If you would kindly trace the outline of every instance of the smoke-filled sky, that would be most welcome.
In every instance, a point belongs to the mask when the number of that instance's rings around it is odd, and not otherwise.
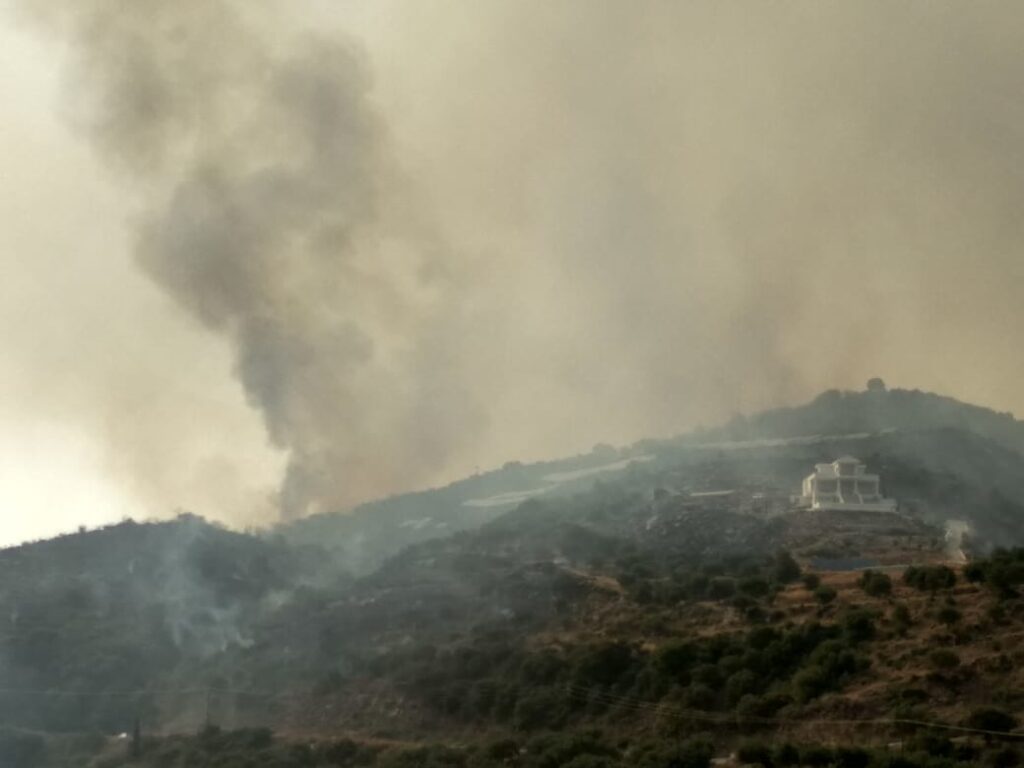
[[[1024,202],[1024,7],[1015,2],[723,2],[300,0],[3,0],[0,21],[0,329],[0,544],[120,518],[165,515],[182,508],[237,524],[264,523],[441,482],[512,459],[533,460],[675,432],[882,376],[891,384],[933,390],[1004,410],[1024,410],[1019,332],[1024,328],[1022,229]]]

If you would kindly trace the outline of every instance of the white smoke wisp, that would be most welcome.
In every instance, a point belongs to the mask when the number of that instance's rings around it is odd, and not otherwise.
[[[963,563],[967,561],[967,556],[964,550],[966,540],[970,534],[970,526],[965,520],[959,520],[951,519],[946,521],[944,538],[946,551],[950,558],[958,562]]]

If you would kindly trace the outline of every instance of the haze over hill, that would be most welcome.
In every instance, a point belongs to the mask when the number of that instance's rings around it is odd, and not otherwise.
[[[569,494],[620,474],[657,476],[680,462],[695,468],[728,457],[731,475],[701,477],[682,486],[690,490],[722,490],[736,483],[766,482],[775,493],[797,493],[802,478],[818,461],[830,461],[845,452],[874,458],[880,472],[927,472],[938,484],[927,491],[936,524],[947,518],[976,517],[989,542],[1024,542],[1024,520],[1017,520],[1014,512],[1000,524],[991,503],[993,493],[1008,500],[1024,498],[1024,423],[1010,415],[935,394],[912,390],[867,390],[859,391],[829,390],[805,405],[737,417],[721,427],[699,431],[664,440],[646,440],[618,449],[603,443],[588,454],[540,464],[509,463],[504,469],[473,476],[441,489],[391,498],[359,507],[352,515],[325,514],[280,528],[295,541],[338,548],[349,553],[351,567],[361,572],[404,545],[481,524],[531,498],[543,499]],[[908,487],[900,485],[900,476],[884,477],[894,495],[912,503],[922,491],[911,478]],[[970,486],[971,502],[964,496]]]
[[[731,4],[727,3],[441,2],[411,9],[409,2],[11,0],[3,5],[4,117],[0,309],[4,331],[0,504],[22,538],[70,524],[62,509],[95,521],[166,514],[179,507],[241,523],[334,508],[464,477],[475,468],[575,453],[603,440],[622,444],[809,397],[827,386],[852,387],[878,370],[897,381],[1020,412],[1020,211],[1018,80],[1024,54],[1020,5],[997,2]]]

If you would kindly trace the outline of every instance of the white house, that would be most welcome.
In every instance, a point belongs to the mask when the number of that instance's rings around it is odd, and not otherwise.
[[[865,465],[854,457],[844,456],[829,464],[816,464],[814,472],[803,480],[802,493],[796,500],[799,506],[812,509],[825,510],[873,511],[895,511],[896,501],[881,497],[879,475],[867,473]]]

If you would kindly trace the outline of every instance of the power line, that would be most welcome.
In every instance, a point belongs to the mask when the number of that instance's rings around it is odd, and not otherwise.
[[[199,687],[195,688],[167,689],[106,690],[40,689],[12,688],[0,688],[0,695],[23,696],[85,698],[102,698],[181,697],[205,695],[233,696],[268,699],[296,699],[311,696],[309,692],[281,692],[236,688],[214,687]]]
[[[568,686],[569,696],[584,697],[588,701],[593,700],[614,706],[620,706],[638,713],[652,715],[672,715],[710,722],[740,725],[797,725],[896,726],[902,725],[1009,738],[1024,738],[1024,732],[1002,731],[961,726],[935,721],[929,721],[905,718],[871,718],[853,719],[803,718],[799,719],[752,716],[677,707],[673,705],[614,694],[600,689],[589,689],[576,686]]]
[[[629,710],[637,714],[659,716],[670,715],[707,722],[729,725],[793,726],[798,725],[847,726],[909,726],[1007,738],[1024,738],[1024,732],[1004,731],[956,725],[942,722],[903,718],[783,718],[748,715],[680,707],[663,702],[647,700],[613,693],[605,689],[569,685],[564,688],[570,696],[580,701],[592,701]],[[96,698],[113,697],[139,697],[234,696],[276,700],[309,698],[314,695],[308,692],[286,692],[214,686],[176,689],[94,690],[0,688],[0,695],[51,696]]]

